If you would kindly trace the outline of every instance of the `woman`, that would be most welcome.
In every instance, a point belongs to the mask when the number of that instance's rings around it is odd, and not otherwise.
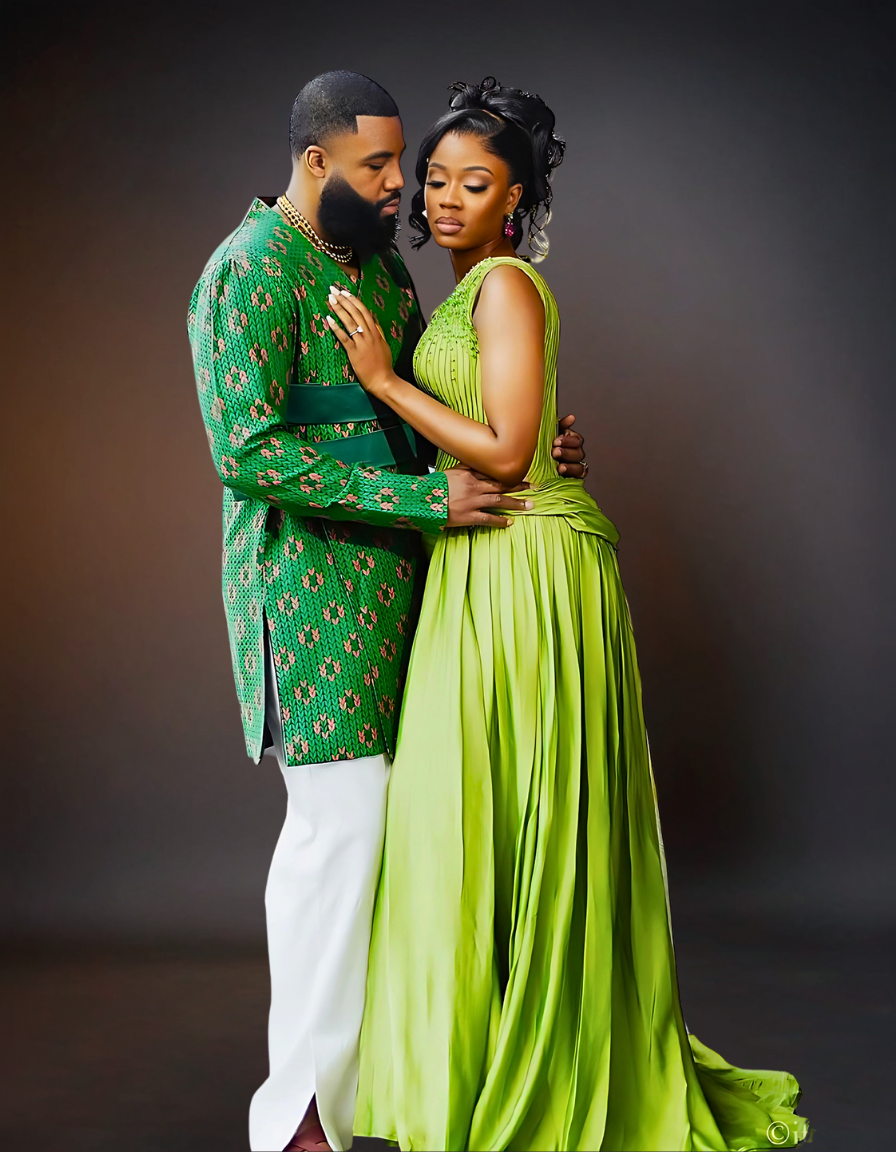
[[[418,389],[394,376],[385,343],[366,309],[350,296],[332,293],[330,325],[349,352],[358,380],[440,448],[439,469],[461,463],[528,486],[510,532],[478,528],[445,532],[435,543],[409,673],[389,797],[384,865],[374,918],[356,1131],[398,1141],[402,1149],[606,1149],[611,1150],[746,1149],[794,1146],[806,1134],[806,1122],[792,1114],[799,1087],[786,1072],[740,1072],[688,1034],[681,1015],[667,912],[664,860],[642,711],[634,641],[615,556],[616,531],[577,482],[559,481],[552,460],[559,315],[542,276],[514,254],[528,216],[530,247],[545,255],[551,172],[564,155],[551,112],[537,96],[497,86],[490,78],[478,86],[456,85],[450,112],[429,131],[419,153],[412,225],[449,251],[459,284],[437,311],[415,354]]]

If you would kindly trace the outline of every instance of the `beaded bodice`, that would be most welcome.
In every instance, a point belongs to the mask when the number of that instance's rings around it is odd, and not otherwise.
[[[551,451],[556,432],[556,370],[559,339],[559,317],[556,301],[542,276],[527,263],[516,257],[487,258],[474,266],[458,284],[448,299],[435,310],[429,325],[417,346],[414,358],[414,372],[418,385],[445,405],[481,423],[488,423],[482,400],[478,339],[472,320],[472,313],[483,279],[491,269],[501,264],[509,264],[522,269],[535,284],[545,308],[545,377],[542,419],[535,453],[527,475],[530,486],[538,486],[556,479],[557,473]],[[435,467],[441,471],[456,465],[457,460],[440,450]]]

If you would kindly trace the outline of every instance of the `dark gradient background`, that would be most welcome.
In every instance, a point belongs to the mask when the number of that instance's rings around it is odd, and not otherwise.
[[[884,4],[815,2],[376,5],[371,4],[4,5],[1,363],[4,394],[3,741],[2,849],[5,868],[0,934],[17,941],[133,940],[258,944],[263,934],[263,881],[284,805],[275,766],[253,767],[244,755],[219,592],[220,492],[201,427],[185,330],[187,299],[209,253],[241,219],[254,195],[281,192],[290,174],[285,130],[292,96],[306,79],[327,68],[350,67],[375,76],[399,101],[410,151],[445,104],[448,83],[487,75],[539,92],[554,109],[569,152],[557,175],[547,275],[562,310],[560,409],[577,413],[592,467],[588,487],[622,532],[620,559],[635,622],[675,908],[829,938],[862,939],[896,922],[892,729],[894,544],[892,494],[894,418],[894,46]],[[408,260],[428,312],[452,288],[448,259],[433,245]]]

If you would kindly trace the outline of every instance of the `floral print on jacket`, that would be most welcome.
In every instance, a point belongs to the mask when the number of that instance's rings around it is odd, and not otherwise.
[[[412,475],[344,463],[327,452],[327,443],[377,430],[378,421],[300,426],[286,423],[287,398],[291,382],[329,386],[355,381],[346,353],[324,323],[329,285],[348,282],[344,270],[319,252],[272,207],[257,199],[240,227],[212,256],[193,293],[188,322],[198,393],[212,458],[224,488],[223,592],[235,677],[248,754],[257,762],[263,748],[265,675],[263,636],[268,622],[288,765],[315,763],[393,751],[403,675],[415,621],[415,591],[421,558],[420,531],[436,532],[447,519],[447,482],[444,474]],[[406,375],[423,325],[413,289],[397,251],[368,261],[353,288],[377,318],[392,349],[396,370]]]

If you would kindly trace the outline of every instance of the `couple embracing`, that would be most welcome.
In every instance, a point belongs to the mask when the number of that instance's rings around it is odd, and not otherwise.
[[[617,531],[584,490],[581,438],[556,417],[557,306],[542,275],[516,252],[525,234],[537,259],[546,255],[552,172],[565,151],[549,109],[538,96],[494,83],[453,85],[449,111],[428,131],[418,153],[410,218],[417,247],[431,238],[450,255],[458,286],[424,326],[412,281],[395,247],[404,142],[398,108],[380,85],[357,73],[332,71],[302,88],[291,116],[292,179],[282,197],[256,200],[242,224],[214,253],[193,294],[189,322],[198,390],[213,460],[224,486],[224,598],[247,749],[256,762],[266,749],[277,755],[289,803],[265,891],[271,971],[270,1073],[250,1109],[250,1144],[256,1150],[349,1148],[353,1133],[389,1139],[404,1149],[630,1150],[745,1149],[795,1146],[806,1134],[792,1076],[735,1069],[687,1032],[678,999],[662,850],[632,631],[616,561]]]

